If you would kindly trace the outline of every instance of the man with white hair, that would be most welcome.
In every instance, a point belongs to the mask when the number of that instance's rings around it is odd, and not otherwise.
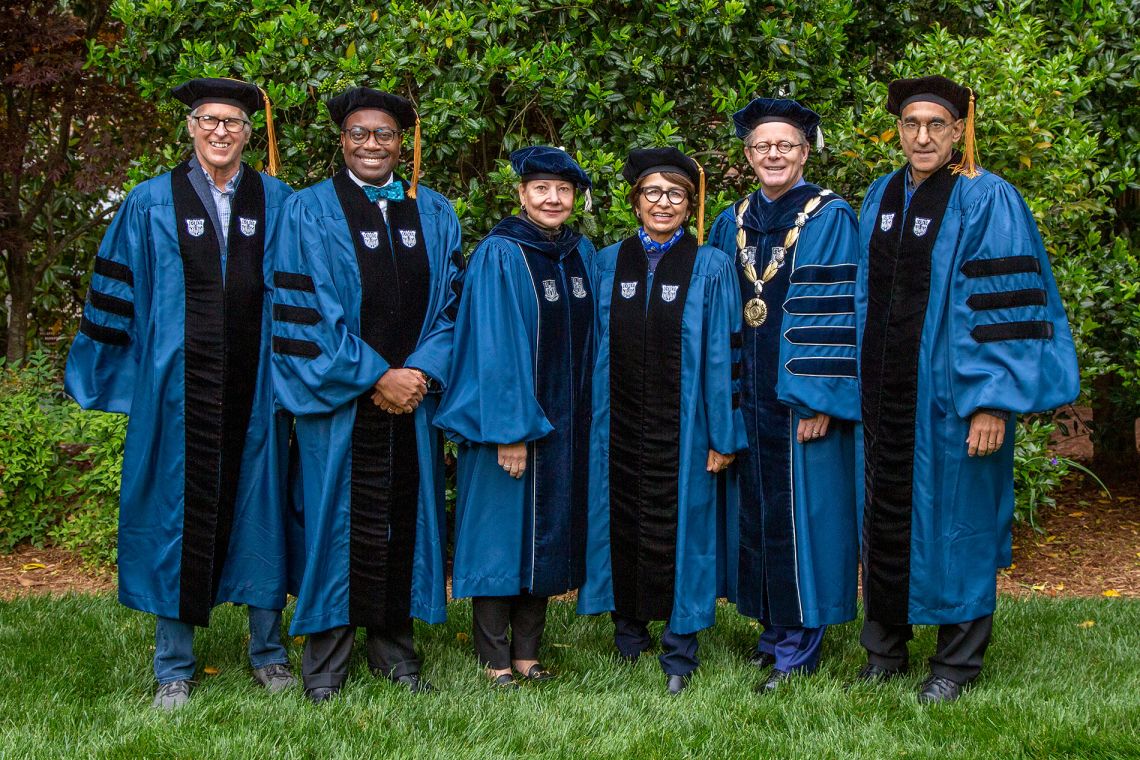
[[[195,626],[208,626],[212,607],[225,601],[248,606],[250,627],[249,655],[255,679],[273,693],[293,684],[280,634],[281,612],[286,600],[285,487],[289,418],[274,412],[268,369],[270,299],[263,297],[270,274],[264,247],[290,187],[242,163],[242,153],[251,136],[251,114],[265,107],[269,129],[269,169],[275,174],[276,155],[268,102],[257,86],[231,79],[194,79],[175,88],[173,95],[192,109],[186,120],[194,154],[172,171],[134,187],[118,211],[100,246],[79,332],[71,348],[65,378],[66,390],[83,408],[130,414],[124,457],[118,542],[119,598],[124,605],[157,616],[154,669],[159,684],[153,706],[170,710],[188,701],[195,667],[192,645]]]

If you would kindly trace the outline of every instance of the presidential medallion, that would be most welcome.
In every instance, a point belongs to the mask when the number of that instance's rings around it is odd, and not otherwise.
[[[755,328],[760,327],[767,319],[768,309],[764,301],[758,297],[754,297],[745,304],[744,311],[744,318],[746,323],[751,327]]]

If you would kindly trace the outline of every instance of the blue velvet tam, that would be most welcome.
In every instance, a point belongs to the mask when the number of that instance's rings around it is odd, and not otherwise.
[[[512,167],[523,182],[539,179],[555,179],[571,182],[581,191],[589,190],[592,186],[590,178],[578,163],[564,149],[541,145],[517,149],[508,156]]]
[[[173,89],[172,96],[189,106],[192,110],[206,103],[220,103],[238,108],[249,115],[264,108],[265,100],[257,85],[238,80],[225,78],[198,78],[186,82]]]
[[[400,96],[364,87],[355,87],[347,90],[327,100],[326,105],[332,119],[338,126],[342,128],[347,117],[357,110],[368,109],[376,109],[384,111],[393,116],[402,130],[414,128],[418,118],[416,110],[409,100]]]
[[[902,110],[911,103],[920,101],[931,102],[946,108],[955,119],[962,119],[967,117],[972,92],[970,88],[964,87],[945,77],[934,76],[906,79],[896,79],[889,84],[888,89],[887,109],[889,113],[901,117]]]
[[[814,138],[818,144],[822,133],[819,129],[821,118],[819,114],[791,99],[755,98],[744,108],[733,114],[737,138],[744,139],[758,125],[771,122],[781,122],[790,124],[800,129],[809,141]]]
[[[695,187],[700,187],[700,168],[696,161],[674,147],[661,148],[635,149],[630,152],[622,172],[623,178],[632,186],[641,178],[650,174],[661,172],[674,172],[689,177]]]

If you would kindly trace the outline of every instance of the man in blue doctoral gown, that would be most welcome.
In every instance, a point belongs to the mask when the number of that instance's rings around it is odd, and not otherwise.
[[[418,116],[407,99],[365,88],[353,88],[327,101],[329,112],[338,129],[346,167],[331,178],[292,196],[273,244],[276,267],[273,301],[273,381],[281,405],[296,415],[296,438],[300,468],[294,490],[303,508],[305,565],[291,631],[308,635],[302,664],[305,692],[316,703],[335,695],[343,685],[357,625],[366,627],[368,659],[373,670],[414,692],[427,689],[413,645],[411,617],[438,623],[445,618],[444,490],[441,434],[432,427],[440,387],[449,375],[453,326],[463,265],[458,219],[445,197],[396,176],[403,133],[417,126]]]
[[[583,577],[589,444],[590,396],[595,310],[590,268],[595,250],[590,240],[565,224],[574,208],[575,191],[589,191],[590,178],[565,151],[547,146],[530,146],[511,153],[511,164],[520,177],[520,214],[501,220],[472,253],[456,328],[454,367],[435,423],[460,442],[452,593],[455,598],[473,597],[473,642],[481,662],[496,685],[514,686],[511,667],[530,680],[553,677],[538,661],[548,597],[578,588]]]
[[[758,98],[734,115],[737,133],[762,187],[719,215],[711,231],[710,244],[736,255],[745,315],[742,352],[742,409],[750,447],[737,458],[740,488],[738,512],[728,514],[728,591],[741,613],[757,618],[764,627],[752,663],[774,668],[759,692],[771,692],[792,673],[807,673],[817,668],[825,627],[855,618],[858,554],[855,472],[855,434],[859,411],[853,302],[859,233],[854,211],[842,198],[802,179],[812,140],[821,141],[819,115],[793,100]]]
[[[905,672],[912,623],[940,625],[931,673],[918,694],[921,702],[951,701],[979,674],[991,634],[996,597],[995,571],[1011,562],[1014,414],[1050,410],[1075,398],[1079,389],[1078,369],[1069,326],[1032,213],[1012,185],[975,165],[973,151],[974,92],[946,78],[934,76],[892,81],[886,107],[899,118],[899,135],[909,164],[871,185],[861,211],[861,262],[856,292],[865,455],[865,507],[863,527],[863,579],[865,619],[861,640],[869,655],[859,679],[875,683]],[[965,133],[964,155],[953,148]]]
[[[630,199],[642,224],[638,234],[600,251],[595,260],[595,293],[598,303],[598,348],[593,385],[586,579],[579,593],[579,611],[584,614],[612,611],[619,655],[633,661],[650,646],[646,621],[667,620],[660,659],[670,694],[683,692],[698,663],[696,633],[714,623],[718,585],[718,521],[726,483],[722,471],[746,442],[739,406],[736,360],[741,317],[739,291],[730,255],[699,242],[683,226],[694,207],[700,220],[704,197],[702,171],[696,162],[672,147],[631,151],[623,175],[631,185]]]
[[[249,654],[256,680],[275,692],[293,683],[280,637],[281,612],[286,598],[285,479],[289,430],[288,415],[275,415],[269,379],[269,299],[263,296],[272,264],[264,249],[290,188],[242,163],[241,154],[251,135],[250,114],[270,106],[256,86],[230,79],[196,79],[177,87],[172,94],[192,109],[186,121],[194,155],[172,171],[134,187],[117,213],[101,244],[81,325],[67,361],[66,390],[85,408],[129,414],[122,478],[118,545],[119,597],[122,604],[157,616],[154,668],[159,687],[153,704],[167,710],[187,701],[196,664],[192,650],[194,627],[208,625],[212,607],[225,601],[248,605],[250,631]],[[270,139],[270,168],[275,169],[275,147]]]

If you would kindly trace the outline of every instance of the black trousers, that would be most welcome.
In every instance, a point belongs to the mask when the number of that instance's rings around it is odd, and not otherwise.
[[[493,597],[472,597],[473,614],[472,623],[473,640],[478,659],[482,665],[497,670],[510,669],[512,660],[537,660],[540,645],[545,626],[548,597],[532,595],[525,591],[515,596]]]
[[[307,638],[302,657],[302,678],[305,690],[324,687],[340,688],[346,680],[350,658],[357,628],[352,626],[341,626],[320,633],[310,634]],[[421,664],[414,650],[412,621],[409,617],[405,625],[387,628],[367,627],[366,649],[369,666],[375,673],[392,679],[419,673]]]
[[[958,624],[945,624],[939,626],[935,655],[930,658],[930,668],[932,673],[962,684],[972,681],[981,671],[984,655],[992,635],[993,614]],[[887,624],[865,619],[861,634],[861,644],[868,651],[868,663],[892,670],[903,667],[908,661],[907,643],[913,638],[913,627],[908,624]]]
[[[674,633],[666,622],[661,638],[661,653],[658,658],[663,671],[667,675],[689,676],[699,665],[697,633],[680,634]],[[652,641],[648,629],[648,622],[625,616],[611,611],[611,618],[614,624],[614,641],[620,655],[630,661],[635,660],[652,645]]]

